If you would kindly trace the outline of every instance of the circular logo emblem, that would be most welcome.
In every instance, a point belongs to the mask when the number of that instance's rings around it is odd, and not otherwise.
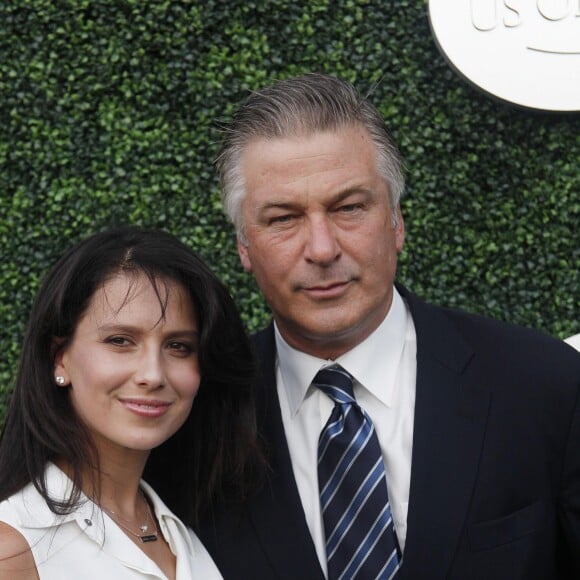
[[[455,69],[479,88],[499,98],[525,107],[556,111],[580,111],[580,0],[429,0],[429,17],[435,39],[441,51]]]

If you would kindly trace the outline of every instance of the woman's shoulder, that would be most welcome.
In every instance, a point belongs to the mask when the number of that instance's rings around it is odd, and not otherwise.
[[[33,556],[28,543],[22,534],[15,528],[4,522],[0,521],[0,580],[37,580],[38,576]]]

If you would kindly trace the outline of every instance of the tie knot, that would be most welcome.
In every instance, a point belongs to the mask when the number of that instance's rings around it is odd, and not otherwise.
[[[312,384],[321,390],[333,400],[335,404],[355,403],[353,388],[353,377],[344,368],[337,364],[333,364],[320,370],[315,377]]]

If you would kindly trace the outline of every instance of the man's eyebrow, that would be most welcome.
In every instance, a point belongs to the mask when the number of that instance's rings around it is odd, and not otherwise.
[[[258,208],[260,212],[264,212],[273,209],[293,210],[301,206],[301,204],[294,202],[277,202],[267,202],[259,206]]]
[[[337,193],[329,199],[330,205],[339,203],[352,195],[361,194],[367,196],[371,195],[372,193],[368,188],[360,186],[352,186],[354,187],[349,187]],[[294,210],[303,206],[299,201],[269,201],[257,207],[260,212],[264,212],[273,209]]]
[[[340,202],[352,195],[361,194],[367,196],[371,195],[373,192],[366,187],[360,186],[352,186],[354,187],[349,187],[340,192],[334,197],[333,202],[334,203]]]

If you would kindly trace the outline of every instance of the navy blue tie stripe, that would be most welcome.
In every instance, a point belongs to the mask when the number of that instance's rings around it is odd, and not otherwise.
[[[332,555],[337,547],[340,539],[348,530],[355,520],[360,511],[364,506],[364,501],[368,494],[376,488],[380,481],[380,475],[382,471],[380,464],[378,462],[376,466],[363,483],[359,491],[346,510],[339,521],[335,524],[333,533],[327,540],[327,550],[329,555]]]
[[[362,424],[360,429],[355,435],[355,439],[353,439],[338,461],[333,462],[336,466],[324,487],[320,492],[323,509],[327,506],[332,494],[339,488],[347,476],[349,471],[359,457],[361,452],[368,441],[372,432],[366,424]],[[324,455],[318,459],[324,461]],[[330,444],[330,441],[325,450],[326,452]],[[328,461],[333,460],[329,456]],[[333,455],[328,452],[328,456]]]
[[[369,416],[356,402],[353,392],[353,380],[350,374],[337,364],[320,370],[312,383],[332,399],[335,405],[328,421],[319,438],[318,455],[318,469],[321,506],[326,537],[326,548],[329,580],[373,579],[388,580],[395,576],[400,564],[388,496],[384,466],[380,448],[374,427]]]

